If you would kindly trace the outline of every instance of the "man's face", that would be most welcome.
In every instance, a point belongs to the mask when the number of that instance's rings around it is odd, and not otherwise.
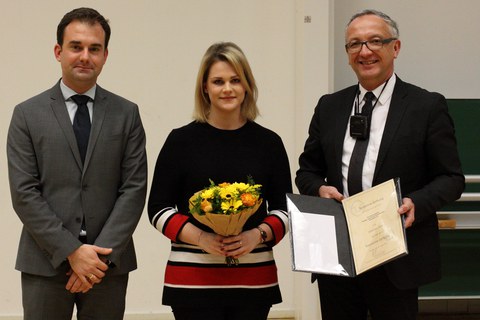
[[[108,55],[108,51],[105,47],[105,33],[100,24],[96,23],[93,25],[74,20],[65,28],[63,41],[63,45],[56,44],[54,49],[55,57],[61,64],[63,82],[69,87],[79,93],[83,93],[94,86],[106,60]]]
[[[394,71],[394,59],[398,56],[400,49],[400,40],[394,40],[383,45],[383,47],[375,51],[370,50],[366,45],[362,46],[360,51],[356,53],[348,53],[349,63],[353,70],[356,74],[359,81],[365,89],[370,90],[374,89],[390,78]],[[346,31],[346,43],[388,39],[393,37],[388,24],[382,19],[374,15],[365,15],[357,18],[351,22]]]

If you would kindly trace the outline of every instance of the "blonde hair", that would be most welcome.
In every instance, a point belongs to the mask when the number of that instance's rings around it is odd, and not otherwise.
[[[207,122],[211,102],[208,95],[205,91],[205,85],[208,78],[211,66],[215,63],[219,61],[227,62],[233,67],[246,91],[244,100],[241,107],[241,114],[248,120],[253,121],[260,114],[256,103],[258,95],[258,91],[256,86],[254,77],[248,62],[242,50],[235,44],[231,42],[218,42],[209,47],[203,57],[197,77],[195,93],[195,105],[193,117],[197,122]]]

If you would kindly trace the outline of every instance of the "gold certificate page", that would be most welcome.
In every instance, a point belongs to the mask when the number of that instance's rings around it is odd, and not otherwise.
[[[347,221],[354,260],[357,275],[365,271],[392,259],[396,257],[407,253],[407,249],[401,217],[398,212],[398,197],[394,180],[392,179],[355,195],[347,198],[342,201]]]

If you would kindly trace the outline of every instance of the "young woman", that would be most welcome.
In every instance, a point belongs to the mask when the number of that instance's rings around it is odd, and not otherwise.
[[[233,43],[215,43],[207,50],[202,60],[196,83],[194,121],[171,132],[161,150],[157,160],[148,205],[148,211],[151,224],[171,240],[171,252],[166,269],[162,304],[171,306],[176,320],[190,319],[231,320],[235,319],[266,320],[272,304],[281,302],[281,297],[272,247],[281,241],[288,230],[285,193],[292,191],[291,178],[287,155],[281,139],[276,133],[253,122],[259,112],[256,104],[257,90],[252,72],[245,56],[241,49]],[[195,219],[189,212],[189,198],[196,192],[210,185],[210,179],[216,183],[248,182],[248,176],[261,186],[262,205],[246,222],[241,233],[235,236],[221,236]],[[238,265],[229,266],[225,262],[226,256],[238,259]]]

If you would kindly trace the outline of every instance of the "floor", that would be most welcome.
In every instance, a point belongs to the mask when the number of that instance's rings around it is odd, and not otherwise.
[[[480,320],[480,314],[456,315],[450,314],[452,315],[432,314],[422,314],[418,316],[417,320]],[[273,318],[269,318],[269,320],[295,320],[293,319],[289,319],[281,318],[283,319]]]
[[[447,315],[424,314],[418,316],[417,320],[479,320],[480,318],[480,314],[475,314],[453,315],[455,314]]]
[[[480,314],[452,314],[448,315],[440,314],[420,314],[417,318],[417,320],[480,320]],[[281,318],[283,319],[273,318],[269,318],[269,320],[295,320],[292,318],[293,319],[289,319]]]

